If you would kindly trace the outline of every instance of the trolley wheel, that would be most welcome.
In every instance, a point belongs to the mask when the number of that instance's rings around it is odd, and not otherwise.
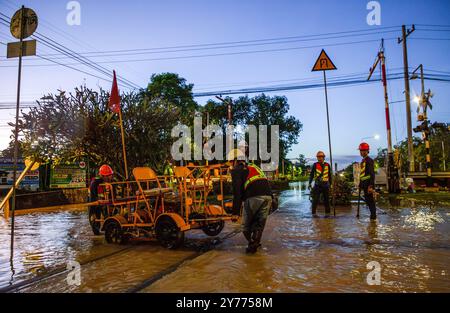
[[[95,220],[99,218],[98,216],[97,216],[95,208],[91,207],[90,206],[88,214],[89,218],[89,222],[93,232],[96,235],[100,235],[101,227],[101,222]]]
[[[107,242],[107,243],[120,244],[125,244],[128,240],[129,237],[123,233],[123,230],[119,222],[118,222],[114,220],[109,220],[106,224],[104,228],[105,232],[105,238]]]
[[[169,217],[161,217],[156,223],[155,229],[156,237],[160,244],[164,247],[170,249],[175,249],[179,247],[183,243],[184,239],[184,232],[179,230],[179,228],[173,219]]]
[[[210,236],[217,236],[223,229],[225,225],[225,221],[221,220],[220,221],[212,223],[210,223],[202,227],[203,232],[207,235]]]

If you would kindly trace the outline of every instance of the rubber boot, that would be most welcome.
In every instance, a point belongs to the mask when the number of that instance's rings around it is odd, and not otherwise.
[[[250,254],[256,253],[258,248],[262,245],[260,243],[262,236],[263,232],[262,230],[258,230],[252,233],[252,237],[253,241],[252,242],[247,249],[247,253],[252,253]]]
[[[243,234],[246,239],[247,240],[250,245],[252,241],[252,239],[251,232],[247,231],[243,231]]]

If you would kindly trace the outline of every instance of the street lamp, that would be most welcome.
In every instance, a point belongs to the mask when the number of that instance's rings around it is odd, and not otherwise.
[[[367,139],[373,139],[378,140],[380,139],[380,135],[379,134],[375,134],[375,135],[367,137],[361,138],[361,140],[362,142]]]
[[[415,128],[418,131],[422,131],[422,136],[425,143],[426,159],[427,179],[426,183],[427,187],[432,187],[432,174],[431,163],[430,148],[428,134],[429,132],[427,114],[427,109],[428,107],[432,108],[429,99],[433,96],[430,90],[426,93],[425,93],[423,65],[421,63],[412,73],[410,79],[418,79],[417,71],[420,70],[421,88],[421,92],[420,99],[417,95],[414,100],[418,103],[418,107],[417,111],[418,115],[418,120],[423,121],[422,126]],[[421,106],[424,114],[419,114]]]

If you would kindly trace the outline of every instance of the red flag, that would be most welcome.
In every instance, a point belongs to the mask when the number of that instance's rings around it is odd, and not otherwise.
[[[113,70],[113,82],[111,91],[110,95],[109,104],[110,109],[115,113],[119,113],[121,108],[120,105],[120,97],[117,83],[115,70],[114,72]]]

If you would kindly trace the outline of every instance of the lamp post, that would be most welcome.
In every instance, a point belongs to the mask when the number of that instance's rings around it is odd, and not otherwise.
[[[429,132],[427,114],[427,109],[429,105],[431,110],[431,107],[429,102],[429,98],[432,97],[431,91],[425,93],[424,78],[423,65],[421,64],[412,72],[411,80],[419,78],[416,73],[420,68],[421,90],[421,94],[420,98],[415,100],[418,102],[418,111],[417,109],[418,117],[418,121],[423,121],[422,126],[415,128],[416,131],[421,131],[423,139],[425,143],[426,157],[426,164],[427,178],[426,183],[427,187],[432,187],[432,171],[431,166],[430,145],[428,136]],[[420,108],[422,108],[423,114],[420,114]]]
[[[230,99],[223,99],[220,95],[215,97],[223,103],[227,105],[227,117],[228,123],[227,138],[226,143],[227,141],[227,151],[231,151],[234,147],[234,141],[233,137],[234,135],[234,131],[232,123],[232,100]],[[231,134],[228,133],[231,132]]]

